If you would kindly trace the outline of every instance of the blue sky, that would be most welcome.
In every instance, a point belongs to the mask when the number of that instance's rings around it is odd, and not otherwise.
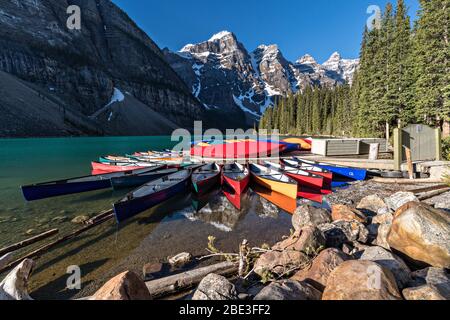
[[[161,48],[168,47],[173,50],[178,50],[188,43],[198,43],[206,40],[219,31],[226,30],[234,32],[240,41],[251,51],[261,44],[278,44],[286,58],[293,61],[308,52],[319,62],[324,62],[334,51],[338,51],[346,58],[358,58],[362,32],[367,20],[371,15],[365,12],[370,5],[377,5],[384,8],[388,0],[293,0],[229,0],[225,1],[203,0],[112,0],[126,12]],[[414,18],[419,7],[418,0],[406,0],[410,15]]]

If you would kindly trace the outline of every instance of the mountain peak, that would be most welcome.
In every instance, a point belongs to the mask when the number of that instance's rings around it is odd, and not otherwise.
[[[324,64],[325,65],[329,63],[332,63],[337,62],[341,60],[341,54],[338,52],[334,52],[330,57]]]
[[[219,40],[222,40],[223,38],[230,37],[234,37],[234,34],[231,32],[225,30],[223,31],[222,31],[213,35],[213,36],[207,41],[212,42]]]
[[[300,58],[296,61],[299,64],[317,64],[316,60],[310,55],[308,54],[306,54]]]

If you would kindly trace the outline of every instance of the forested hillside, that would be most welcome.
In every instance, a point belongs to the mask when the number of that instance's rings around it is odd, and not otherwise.
[[[269,129],[279,129],[282,133],[305,134],[326,134],[339,136],[384,137],[386,130],[407,123],[416,122],[442,127],[445,136],[450,135],[450,51],[449,36],[450,14],[450,0],[419,0],[421,6],[417,20],[412,24],[403,0],[398,0],[395,7],[391,4],[387,5],[380,19],[374,21],[373,27],[364,30],[360,56],[361,61],[352,86],[342,86],[332,89],[314,87],[306,89],[296,95],[279,100],[275,105],[267,110],[260,123],[260,128]]]

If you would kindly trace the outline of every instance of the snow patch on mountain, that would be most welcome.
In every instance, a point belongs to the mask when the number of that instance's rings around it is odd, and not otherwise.
[[[245,98],[245,97],[241,95],[242,96],[236,97],[233,93],[233,98],[236,105],[243,111],[250,114],[259,119],[260,119],[262,115],[256,112],[251,110],[248,108],[244,106],[243,102]]]
[[[227,31],[222,31],[218,33],[213,35],[208,41],[212,42],[223,39],[223,38],[233,36],[233,34],[231,32]]]

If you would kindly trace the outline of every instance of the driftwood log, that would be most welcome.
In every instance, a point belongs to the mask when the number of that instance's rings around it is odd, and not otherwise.
[[[450,191],[450,188],[444,188],[446,189],[442,189],[425,193],[419,196],[418,198],[420,201],[424,201],[435,197],[448,192]]]
[[[212,273],[224,276],[236,275],[238,271],[238,264],[230,262],[223,262],[210,266],[197,269],[168,277],[146,282],[146,285],[153,299],[160,298],[185,291],[194,287],[200,283],[203,278]]]
[[[70,240],[87,231],[99,225],[112,219],[115,215],[111,214],[107,215],[100,219],[96,219],[94,223],[89,224],[69,234],[64,236],[41,247],[35,250],[16,260],[0,269],[0,273],[1,273],[14,267],[21,263],[23,260],[33,258],[38,258],[49,250],[58,245]]]
[[[57,234],[58,234],[59,230],[57,229],[54,229],[47,231],[31,238],[27,239],[0,249],[0,256],[2,256],[8,253],[10,253],[36,243],[43,240],[51,237]]]
[[[422,193],[434,191],[444,189],[449,188],[449,186],[445,184],[440,184],[440,185],[429,187],[422,188],[410,190],[409,191],[417,195]]]
[[[438,183],[442,183],[442,180],[438,179],[414,179],[416,180],[403,179],[387,178],[375,177],[371,180],[378,183],[393,184],[403,184],[401,185],[409,184],[413,185],[414,184],[427,184]]]

